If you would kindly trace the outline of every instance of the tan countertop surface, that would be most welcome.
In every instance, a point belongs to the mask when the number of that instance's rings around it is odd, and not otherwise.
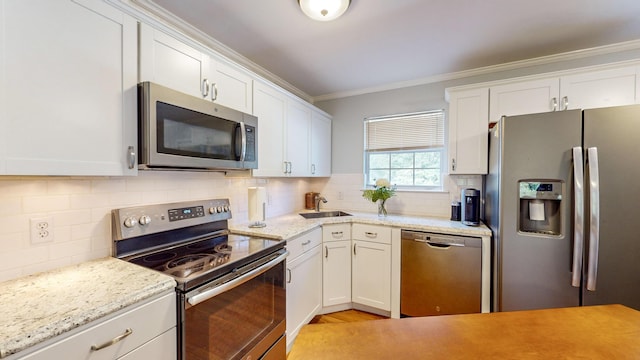
[[[460,222],[443,218],[391,215],[380,217],[374,213],[366,213],[345,211],[353,216],[347,216],[311,219],[305,219],[298,213],[314,211],[302,210],[294,213],[265,220],[267,226],[262,228],[250,228],[249,223],[235,224],[230,224],[230,230],[234,233],[252,236],[258,236],[284,240],[291,238],[326,224],[349,223],[357,223],[382,225],[400,228],[427,231],[457,235],[475,236],[479,237],[486,236],[491,237],[491,230],[484,225],[475,227],[464,225]],[[322,211],[329,211],[332,209],[322,209]]]
[[[0,350],[0,358],[10,355],[98,319],[143,300],[174,289],[176,284],[172,277],[114,258],[104,258],[0,283]]]
[[[640,359],[640,312],[621,305],[596,306],[494,313],[377,320],[352,323],[334,323],[305,325],[301,330],[288,356],[287,360],[382,359],[561,359],[600,359],[613,360]]]

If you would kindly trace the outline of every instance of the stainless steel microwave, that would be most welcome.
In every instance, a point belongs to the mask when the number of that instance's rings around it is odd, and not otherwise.
[[[229,108],[149,82],[143,82],[138,85],[139,113],[138,129],[139,133],[139,154],[138,161],[140,169],[160,169],[164,168],[187,169],[257,169],[258,161],[257,146],[258,117]]]

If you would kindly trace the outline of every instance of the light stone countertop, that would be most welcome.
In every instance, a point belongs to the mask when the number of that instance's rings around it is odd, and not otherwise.
[[[423,217],[413,216],[391,215],[380,217],[375,213],[369,213],[345,211],[353,216],[332,217],[312,219],[304,219],[299,213],[314,211],[302,210],[294,213],[265,220],[267,226],[262,228],[250,228],[249,223],[233,224],[229,226],[231,232],[238,234],[286,240],[326,224],[349,223],[356,223],[382,225],[406,229],[426,231],[455,235],[483,237],[490,237],[492,234],[490,229],[484,225],[476,226],[463,225],[460,221],[452,221],[446,218]],[[331,209],[322,209],[322,211],[331,211]]]
[[[172,277],[114,258],[104,258],[0,283],[0,359],[10,355],[98,319],[141,301],[174,289],[176,284]]]

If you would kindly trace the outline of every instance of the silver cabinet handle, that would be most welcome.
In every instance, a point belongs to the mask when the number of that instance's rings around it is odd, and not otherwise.
[[[564,96],[562,99],[562,100],[563,109],[561,110],[567,110],[569,105],[568,96]]]
[[[592,291],[596,290],[599,243],[599,176],[598,155],[597,148],[592,147],[587,149],[588,155],[589,181],[590,191],[590,219],[589,242],[588,266],[587,271],[587,290]]]
[[[111,340],[99,345],[92,345],[91,347],[91,351],[97,351],[105,348],[115,344],[132,334],[133,332],[131,328],[127,328],[124,333],[116,337]]]
[[[289,173],[290,175],[292,172],[292,162],[288,162],[289,166],[288,174]]]
[[[311,240],[309,240],[307,241],[302,243],[302,246],[305,246],[310,244],[311,242]]]
[[[358,245],[354,243],[353,248],[353,254],[356,255],[357,255],[356,250],[356,245]]]
[[[202,81],[202,90],[201,88],[202,95],[203,97],[207,97],[209,93],[209,86],[208,79],[204,78]]]
[[[451,170],[454,171],[456,170],[456,161],[454,157],[452,160]]]
[[[216,101],[218,96],[218,92],[217,85],[216,83],[212,83],[212,90],[213,88],[211,99],[212,101]]]
[[[129,146],[127,150],[128,152],[128,168],[130,169],[134,169],[136,162],[136,155],[134,146]]]
[[[368,237],[372,238],[376,238],[378,234],[373,232],[365,232],[365,235]]]
[[[572,287],[580,287],[581,283],[581,277],[583,257],[584,239],[584,186],[583,163],[583,151],[582,147],[573,147],[573,166],[574,188],[575,195],[574,212],[574,243],[572,269]]]
[[[556,97],[553,97],[551,100],[552,111],[556,111],[558,108],[558,102]]]
[[[328,250],[328,246],[325,246],[325,258],[328,258],[328,252],[329,254]]]
[[[287,268],[286,271],[287,269],[288,278],[287,283],[291,283],[292,279],[292,274],[291,269]]]
[[[311,173],[314,174],[315,174],[316,170],[316,168],[315,164],[312,164],[311,167]]]
[[[342,238],[343,236],[343,232],[341,231],[337,231],[335,232],[331,232],[332,237],[337,238]]]

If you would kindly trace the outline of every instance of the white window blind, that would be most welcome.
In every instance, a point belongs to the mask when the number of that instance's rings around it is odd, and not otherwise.
[[[396,151],[440,148],[444,147],[444,111],[442,110],[424,112],[400,115],[387,116],[365,119],[365,150],[370,152],[385,151]]]

